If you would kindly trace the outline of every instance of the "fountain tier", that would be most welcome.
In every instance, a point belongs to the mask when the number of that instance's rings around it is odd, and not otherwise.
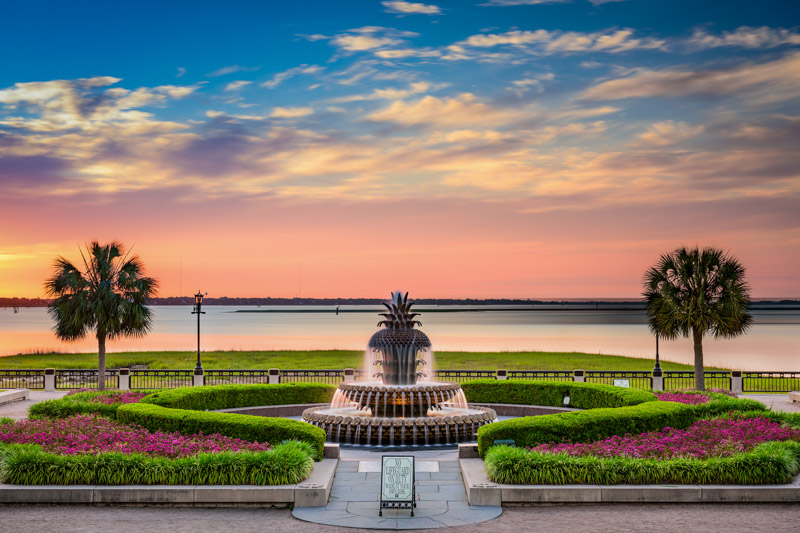
[[[303,420],[325,430],[330,441],[344,443],[370,445],[409,445],[452,444],[474,440],[479,427],[496,420],[496,412],[487,408],[469,408],[460,386],[456,383],[442,382],[419,382],[427,373],[418,369],[430,363],[419,354],[428,354],[432,344],[423,332],[414,328],[421,323],[413,319],[419,314],[409,312],[413,303],[400,292],[393,293],[392,305],[384,304],[389,312],[381,315],[386,318],[377,325],[385,327],[374,334],[368,344],[371,356],[366,375],[372,372],[372,366],[381,366],[372,376],[380,378],[380,382],[361,382],[340,384],[330,407],[306,409],[303,414]]]

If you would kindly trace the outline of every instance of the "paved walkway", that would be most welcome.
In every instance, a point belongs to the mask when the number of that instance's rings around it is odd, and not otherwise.
[[[27,418],[27,411],[30,406],[36,403],[46,400],[60,398],[66,395],[67,391],[50,392],[38,391],[29,391],[29,400],[18,401],[0,405],[0,417],[7,417],[15,419]]]
[[[589,533],[604,532],[681,533],[692,532],[715,533],[797,533],[800,522],[800,506],[793,504],[625,504],[606,505],[581,504],[526,507],[507,507],[501,516],[489,522],[439,529],[436,533]],[[358,530],[334,526],[314,525],[293,518],[289,509],[233,508],[187,508],[59,506],[0,506],[0,533],[38,533],[52,531],[63,533],[190,533],[219,532],[254,533],[274,532],[287,533],[353,533]]]
[[[408,510],[383,510],[383,516],[379,516],[380,470],[380,452],[368,452],[344,449],[337,469],[328,506],[313,508],[295,508],[292,515],[302,520],[328,525],[370,529],[429,529],[450,526],[462,526],[494,519],[503,512],[500,506],[482,507],[469,505],[455,449],[404,453],[416,456],[416,507],[413,518]],[[360,455],[360,460],[352,457]]]
[[[742,394],[738,397],[745,398],[754,399],[763,403],[775,411],[794,412],[800,412],[800,403],[793,403],[789,401],[787,393],[771,394],[754,394],[748,393],[746,394]]]

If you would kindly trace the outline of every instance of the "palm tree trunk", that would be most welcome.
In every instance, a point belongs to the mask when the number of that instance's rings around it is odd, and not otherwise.
[[[97,336],[98,342],[98,390],[105,390],[106,381],[105,377],[106,361],[106,335],[98,332]]]
[[[703,332],[693,329],[694,350],[695,362],[694,360],[695,374],[695,390],[705,390],[704,375],[703,350],[702,344]]]

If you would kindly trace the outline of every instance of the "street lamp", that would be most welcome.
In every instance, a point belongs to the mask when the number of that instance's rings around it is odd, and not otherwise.
[[[661,371],[661,368],[659,360],[659,335],[660,334],[656,333],[656,357],[654,371]]]
[[[200,315],[206,313],[201,310],[202,302],[204,294],[199,291],[195,296],[195,304],[193,309],[192,314],[197,314],[197,360],[195,370],[195,374],[202,374],[203,370],[200,359]]]

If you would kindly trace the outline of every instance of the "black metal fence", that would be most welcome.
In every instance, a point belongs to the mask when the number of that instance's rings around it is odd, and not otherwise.
[[[663,373],[664,381],[664,389],[669,390],[693,389],[695,384],[695,376],[694,371],[666,371]],[[720,371],[704,371],[706,389],[708,388],[731,390],[731,376],[730,372]],[[748,391],[745,387],[744,392],[756,392],[754,391]]]
[[[478,379],[496,378],[496,371],[486,370],[434,370],[434,378],[439,381],[444,381],[460,383],[467,381]]]
[[[648,371],[585,371],[585,381],[589,383],[599,383],[609,385],[615,385],[626,386],[630,388],[643,389],[648,389],[652,388],[652,374]]]
[[[265,384],[269,383],[269,370],[207,370],[205,373],[205,385],[234,384]]]
[[[800,372],[742,372],[743,392],[781,392],[796,391],[800,390]]]
[[[324,369],[320,370],[279,370],[280,383],[295,382],[315,382],[333,384],[337,384],[344,381],[344,369]]]
[[[800,372],[741,372],[741,390],[746,393],[781,393],[800,390]],[[177,388],[194,385],[193,370],[170,370],[130,369],[129,385],[131,389]],[[615,384],[640,389],[652,389],[652,373],[647,371],[586,371],[583,376],[586,382],[614,385],[616,380],[624,380]],[[270,371],[265,369],[246,369],[242,370],[205,370],[205,385],[269,383]],[[44,369],[0,369],[0,389],[23,388],[34,390],[43,390],[48,386]],[[297,382],[311,382],[337,384],[345,380],[345,369],[282,369],[275,375],[280,383]],[[51,386],[58,390],[69,390],[98,387],[97,369],[57,369],[51,379]],[[571,371],[509,370],[504,374],[508,380],[537,379],[561,381],[575,381],[580,379]],[[493,379],[499,376],[495,370],[454,370],[434,370],[434,379],[441,381],[462,382],[478,379]],[[694,387],[694,371],[663,371],[664,390],[690,389]],[[705,388],[731,390],[734,379],[728,371],[705,371]],[[106,388],[120,388],[120,378],[118,369],[107,369],[106,374]],[[362,370],[353,370],[353,379],[361,380],[367,377]]]
[[[98,371],[90,369],[64,369],[55,371],[55,390],[69,390],[87,388],[97,388],[99,381]],[[118,371],[115,369],[107,369],[105,373],[105,388],[119,388]]]
[[[193,370],[130,370],[130,389],[137,389],[180,388],[178,387],[193,386]]]
[[[44,370],[23,369],[17,370],[0,370],[0,389],[7,389],[24,388],[34,390],[43,390],[45,387],[44,374]]]
[[[551,371],[519,370],[517,371],[508,371],[507,375],[507,379],[512,380],[540,380],[563,381],[573,381],[573,371]]]

